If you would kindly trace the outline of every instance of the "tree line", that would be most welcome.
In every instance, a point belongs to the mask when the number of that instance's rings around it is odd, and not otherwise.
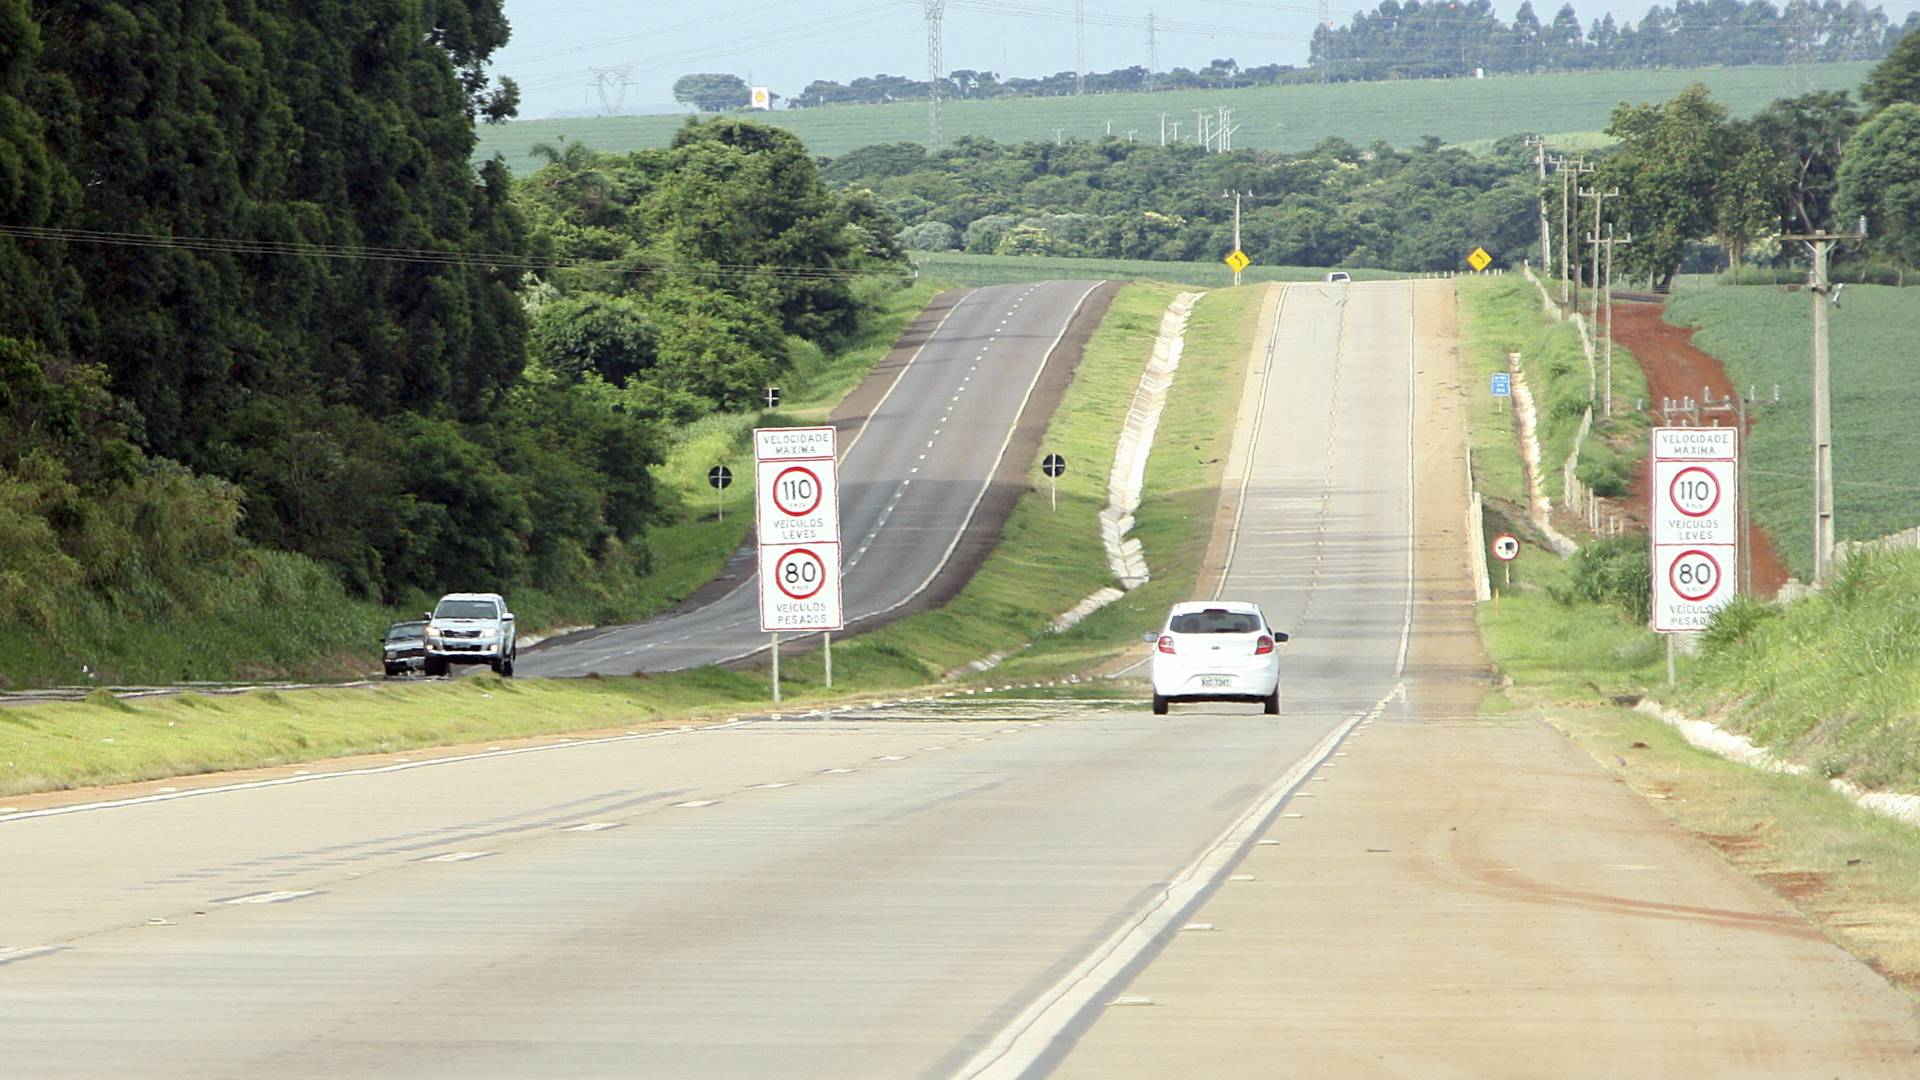
[[[473,165],[474,124],[513,115],[517,91],[487,68],[508,34],[500,0],[394,0],[375,8],[268,0],[88,0],[79,4],[0,0],[0,356],[0,624],[58,636],[66,598],[88,596],[130,620],[171,613],[263,567],[261,553],[297,552],[358,595],[396,603],[449,588],[545,588],[595,596],[648,571],[647,529],[669,511],[650,476],[670,424],[744,402],[800,348],[832,347],[863,312],[850,276],[898,262],[890,225],[869,228],[863,202],[831,192],[792,136],[728,120],[689,126],[671,146],[602,165],[572,146],[553,149],[554,165],[517,183],[500,160]]]
[[[1620,251],[1625,270],[1663,290],[1683,267],[1692,244],[1707,237],[1720,246],[1727,266],[1789,264],[1803,258],[1798,246],[1777,236],[1819,232],[1852,233],[1864,222],[1868,239],[1836,249],[1836,259],[1862,275],[1903,281],[1906,268],[1920,267],[1920,96],[1920,34],[1904,37],[1864,81],[1858,104],[1848,92],[1820,92],[1777,100],[1752,118],[1735,119],[1698,84],[1668,102],[1619,106],[1607,130],[1616,144],[1598,156],[1582,186],[1621,191],[1606,207],[1617,229],[1632,233],[1633,245]]]
[[[969,135],[934,153],[912,142],[862,148],[828,162],[824,174],[835,183],[872,192],[881,209],[906,224],[900,242],[915,250],[1167,260],[1217,260],[1232,247],[1232,204],[1222,190],[1246,191],[1241,246],[1262,265],[1353,265],[1417,271],[1453,268],[1476,246],[1518,251],[1532,233],[1533,160],[1519,136],[1501,142],[1490,155],[1477,155],[1430,140],[1400,150],[1379,142],[1365,148],[1332,138],[1307,152],[1286,154],[1255,150],[1218,154],[1190,145],[1159,146],[1118,140],[1008,144]]]
[[[1271,63],[1244,67],[1232,58],[1215,58],[1203,67],[1154,72],[1142,65],[1085,73],[1083,81],[1070,70],[1037,77],[1005,77],[991,70],[956,69],[941,80],[942,97],[953,100],[1070,96],[1082,92],[1119,93],[1192,89],[1225,89],[1333,81],[1365,81],[1561,71],[1792,64],[1882,59],[1904,35],[1920,28],[1920,11],[1895,24],[1879,4],[1870,8],[1859,0],[1791,0],[1782,8],[1766,0],[1679,0],[1672,7],[1654,4],[1639,21],[1617,21],[1610,12],[1584,25],[1569,2],[1544,23],[1530,0],[1523,0],[1510,22],[1497,17],[1490,1],[1382,0],[1374,11],[1356,13],[1347,25],[1315,28],[1307,66]],[[816,80],[786,100],[789,109],[927,99],[931,86],[925,78],[882,73],[846,81]],[[737,74],[697,73],[684,76],[674,86],[675,100],[706,112],[745,108],[750,88]]]

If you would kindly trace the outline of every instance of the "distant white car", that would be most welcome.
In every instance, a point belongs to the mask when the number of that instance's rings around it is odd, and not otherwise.
[[[1171,701],[1259,701],[1268,715],[1279,713],[1279,668],[1278,645],[1289,640],[1289,635],[1274,631],[1257,605],[1240,601],[1200,601],[1175,604],[1161,632],[1143,635],[1154,647],[1151,657],[1152,704],[1155,715],[1166,715]]]
[[[1324,280],[1327,283],[1351,283],[1351,276],[1346,272],[1342,271],[1333,271],[1326,274]]]

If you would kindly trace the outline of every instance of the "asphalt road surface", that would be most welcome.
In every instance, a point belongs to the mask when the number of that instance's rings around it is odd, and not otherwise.
[[[864,426],[842,439],[839,473],[845,614],[849,624],[901,608],[926,588],[946,563],[971,521],[1045,363],[1097,282],[1055,282],[984,287],[967,295],[948,314],[904,370]],[[522,677],[669,671],[737,659],[767,648],[770,638],[759,630],[756,584],[750,577],[740,588],[697,610],[563,640],[523,655],[515,666]],[[753,483],[752,470],[742,470],[740,482]]]
[[[1737,889],[1710,852],[1681,878],[1634,876],[1645,901],[1593,890],[1495,887],[1677,857],[1672,830],[1554,735],[1503,770],[1513,792],[1474,772],[1490,744],[1423,712],[1441,682],[1474,696],[1471,672],[1448,672],[1433,647],[1471,640],[1471,607],[1422,581],[1415,524],[1465,566],[1452,509],[1441,526],[1416,509],[1416,477],[1459,476],[1458,462],[1416,456],[1416,298],[1433,283],[1288,287],[1229,466],[1235,534],[1220,591],[1258,601],[1289,632],[1283,715],[1266,718],[1256,705],[1184,706],[1155,719],[1132,692],[1090,702],[966,698],[588,741],[112,804],[29,810],[0,820],[0,1073],[25,1077],[908,1077],[1324,1075],[1658,1075],[1646,1048],[1699,1044],[1684,1075],[1759,1075],[1781,1060],[1719,1036],[1754,1033],[1746,987],[1791,985],[1805,1047],[1867,1028],[1910,1043],[1913,1026],[1868,985],[1877,978],[1806,928]],[[1430,866],[1388,852],[1411,819],[1452,843],[1488,845]],[[1705,985],[1721,996],[1677,1010],[1662,989]]]

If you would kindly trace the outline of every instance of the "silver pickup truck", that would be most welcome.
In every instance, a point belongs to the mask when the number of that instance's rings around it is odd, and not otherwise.
[[[442,597],[428,617],[425,632],[425,675],[445,676],[452,665],[489,664],[494,672],[506,677],[512,677],[517,653],[515,618],[501,595],[488,593],[453,593]]]

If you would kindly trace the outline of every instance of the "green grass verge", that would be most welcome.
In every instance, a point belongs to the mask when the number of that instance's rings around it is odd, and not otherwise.
[[[1135,284],[1125,287],[1094,337],[1044,442],[1075,465],[1063,479],[1059,512],[1050,511],[1042,476],[1014,509],[1000,545],[953,602],[875,632],[835,643],[835,692],[824,690],[818,652],[790,657],[782,668],[784,697],[792,706],[927,686],[950,670],[995,652],[1019,651],[987,679],[1031,678],[1082,670],[1130,646],[1141,626],[1191,589],[1207,536],[1204,527],[1218,487],[1262,289],[1231,290],[1206,297],[1193,314],[1182,368],[1171,392],[1146,481],[1152,493],[1135,528],[1159,577],[1064,635],[1044,632],[1053,617],[1110,580],[1096,521],[1125,410],[1175,286]],[[486,676],[442,684],[207,697],[193,694],[123,703],[110,699],[0,711],[0,795],[461,742],[637,723],[656,718],[720,716],[769,706],[766,673],[708,668],[647,678],[503,681]]]
[[[973,286],[1077,278],[1174,282],[1205,289],[1225,288],[1232,285],[1232,271],[1219,261],[1183,262],[1118,259],[971,254],[958,252],[917,252],[912,257],[922,272],[947,281]],[[1324,267],[1267,267],[1255,265],[1243,273],[1242,280],[1247,283],[1321,281],[1329,269]],[[1357,280],[1381,280],[1407,277],[1405,273],[1363,268],[1344,268]]]
[[[1719,614],[1677,700],[1686,711],[1742,733],[1785,759],[1809,765],[1825,776],[1843,776],[1867,788],[1920,792],[1920,551],[1857,555],[1844,563],[1834,582],[1817,597],[1780,607],[1744,602]]]
[[[1913,341],[1920,338],[1920,307],[1913,292],[1890,286],[1848,286],[1839,307],[1829,309],[1834,428],[1835,528],[1840,539],[1871,539],[1920,524],[1920,481],[1912,477],[1911,463],[1920,459],[1920,426],[1911,422]],[[1668,320],[1698,329],[1693,342],[1722,361],[1736,386],[1757,387],[1765,398],[1779,385],[1782,403],[1759,408],[1746,454],[1753,518],[1769,532],[1794,573],[1805,580],[1811,574],[1811,296],[1804,291],[1786,292],[1762,286],[1712,288],[1686,295],[1669,305]]]
[[[1458,279],[1462,349],[1469,373],[1476,378],[1470,410],[1476,454],[1481,452],[1483,438],[1491,458],[1476,462],[1476,474],[1486,470],[1485,496],[1512,500],[1523,489],[1515,441],[1494,439],[1498,406],[1477,401],[1488,396],[1487,375],[1506,368],[1506,354],[1517,351],[1536,409],[1536,436],[1541,443],[1543,492],[1557,504],[1565,498],[1563,466],[1573,451],[1583,413],[1591,401],[1597,408],[1604,388],[1596,386],[1590,399],[1590,378],[1605,371],[1590,372],[1577,328],[1570,322],[1555,322],[1543,311],[1536,288],[1519,275]],[[1636,461],[1645,453],[1647,421],[1629,406],[1647,393],[1644,378],[1630,352],[1616,345],[1612,367],[1614,400],[1619,407],[1612,421],[1596,416],[1594,430],[1582,450],[1579,478],[1605,497],[1626,495]]]
[[[1235,146],[1264,150],[1303,151],[1332,136],[1363,146],[1378,140],[1405,146],[1430,135],[1453,143],[1493,139],[1525,131],[1593,132],[1605,128],[1617,103],[1668,100],[1694,81],[1704,83],[1736,115],[1750,115],[1782,95],[1783,71],[1772,66],[1715,69],[1609,71],[1510,76],[1487,79],[1402,80],[1251,88],[944,102],[941,122],[948,138],[970,135],[1010,141],[1095,140],[1133,129],[1136,140],[1158,140],[1161,114],[1191,122],[1194,111],[1232,107],[1237,125]],[[537,164],[528,152],[534,144],[568,138],[611,153],[666,145],[686,119],[682,114],[518,121],[477,127],[476,158],[483,160],[500,153],[515,172],[528,172]],[[793,130],[815,154],[834,156],[862,146],[899,141],[925,141],[928,133],[925,101],[753,113],[755,119]],[[1856,90],[1871,63],[1810,64],[1795,69],[1806,90]]]

